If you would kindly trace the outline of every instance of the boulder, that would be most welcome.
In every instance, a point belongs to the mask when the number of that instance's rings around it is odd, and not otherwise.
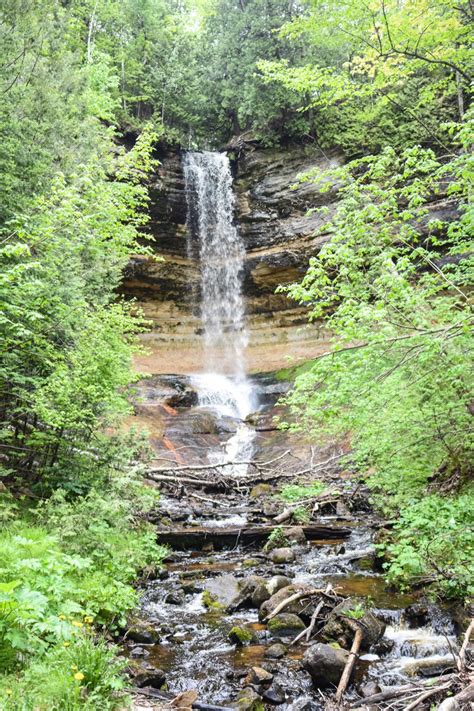
[[[300,632],[305,629],[305,625],[301,618],[294,614],[290,613],[280,613],[271,619],[268,623],[268,629],[274,637],[286,637]]]
[[[362,650],[367,650],[381,639],[385,631],[385,624],[380,620],[369,610],[363,610],[363,603],[354,598],[348,598],[334,608],[322,630],[320,636],[325,641],[334,641],[344,648],[350,648],[354,635],[354,630],[356,626],[362,630],[363,636],[361,647]]]
[[[270,552],[269,557],[272,562],[277,565],[290,563],[294,562],[295,558],[295,553],[291,548],[287,547],[280,548],[275,548]]]
[[[321,643],[318,643],[311,646],[306,652],[302,661],[302,666],[310,675],[313,683],[316,688],[324,688],[332,685],[337,686],[350,654],[345,649],[336,648],[330,645]]]
[[[232,597],[227,601],[227,605],[226,607],[227,611],[232,612],[236,611],[244,607],[250,607],[252,604],[252,598],[258,586],[262,590],[266,582],[263,577],[253,575],[246,578],[238,583],[238,587]]]
[[[263,621],[267,617],[276,609],[279,604],[296,593],[306,589],[308,586],[301,584],[292,584],[282,588],[261,605],[259,612],[259,619]],[[283,612],[302,616],[304,620],[309,620],[314,609],[318,601],[318,597],[312,597],[294,601],[284,608]]]
[[[165,596],[164,602],[167,604],[179,606],[184,604],[185,600],[184,593],[180,591],[171,591]]]
[[[247,628],[239,626],[234,626],[229,632],[228,637],[230,641],[238,646],[243,646],[250,643],[254,640],[254,635],[252,631]]]
[[[129,628],[126,632],[125,637],[131,640],[140,644],[155,644],[160,641],[160,637],[157,631],[149,626],[145,626],[137,625]]]
[[[285,576],[277,575],[266,581],[259,583],[256,587],[251,597],[252,606],[258,608],[272,596],[281,589],[290,585],[290,579]]]
[[[291,544],[306,544],[307,540],[302,526],[291,526],[285,530],[285,535]]]

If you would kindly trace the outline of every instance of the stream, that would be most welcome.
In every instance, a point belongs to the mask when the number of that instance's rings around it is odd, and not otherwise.
[[[456,630],[448,612],[423,600],[421,595],[396,593],[386,586],[373,552],[379,526],[367,502],[367,492],[336,464],[344,450],[337,443],[317,448],[299,436],[277,429],[273,418],[282,411],[277,401],[290,385],[272,374],[248,376],[245,365],[245,296],[242,291],[242,268],[245,251],[233,218],[232,175],[226,154],[203,152],[184,155],[188,217],[188,251],[201,265],[201,293],[190,295],[199,309],[206,371],[185,376],[156,374],[139,384],[135,411],[151,424],[150,439],[158,464],[168,463],[170,474],[155,478],[161,490],[160,507],[153,513],[159,541],[170,546],[165,567],[157,578],[142,584],[141,604],[125,636],[124,647],[136,685],[152,698],[172,699],[182,692],[196,690],[195,704],[245,709],[278,708],[307,711],[327,708],[325,694],[335,689],[333,681],[317,685],[302,661],[315,640],[292,642],[309,621],[306,606],[272,626],[264,622],[262,609],[271,595],[292,585],[336,591],[357,607],[362,601],[378,619],[381,632],[376,641],[360,653],[348,698],[355,699],[413,679],[422,679],[453,668]],[[285,520],[279,529],[274,521],[286,507],[278,492],[286,484],[307,484],[317,480],[332,496],[306,511],[304,521]],[[272,550],[266,543],[275,528],[281,537]],[[187,479],[172,476],[173,466],[189,472]],[[200,475],[205,481],[193,486],[192,479]]]

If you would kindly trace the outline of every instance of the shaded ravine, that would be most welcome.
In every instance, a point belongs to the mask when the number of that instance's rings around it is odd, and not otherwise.
[[[249,378],[245,369],[245,301],[242,289],[243,246],[233,216],[234,203],[230,165],[225,153],[186,153],[184,161],[188,207],[188,254],[200,264],[200,294],[190,293],[201,318],[205,369],[188,376],[155,376],[138,386],[137,412],[150,425],[150,441],[156,453],[157,466],[151,468],[150,477],[162,490],[160,505],[154,513],[158,540],[171,546],[166,566],[157,579],[148,581],[141,591],[141,605],[125,636],[124,646],[135,682],[145,695],[165,700],[195,689],[195,704],[255,710],[275,706],[296,711],[324,708],[326,704],[301,660],[314,641],[291,643],[311,617],[304,605],[297,615],[268,624],[264,606],[272,592],[284,591],[292,585],[331,590],[351,599],[354,610],[363,601],[386,627],[373,644],[361,654],[348,698],[357,698],[359,693],[435,674],[453,666],[454,628],[448,614],[411,596],[402,596],[387,589],[376,563],[374,543],[379,529],[359,484],[350,480],[338,467],[343,448],[335,443],[319,450],[299,436],[276,429],[273,417],[282,411],[276,402],[290,385],[271,375]],[[283,485],[318,481],[325,495],[299,511],[305,523],[298,522],[297,512],[284,516],[285,503],[278,494]],[[273,538],[276,550],[266,550],[269,537]],[[330,692],[335,681],[324,678]]]

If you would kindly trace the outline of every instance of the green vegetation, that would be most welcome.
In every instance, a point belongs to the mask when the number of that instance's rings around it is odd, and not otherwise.
[[[283,486],[277,496],[284,501],[292,503],[301,501],[305,499],[317,496],[325,490],[325,485],[321,482],[314,482],[307,485],[292,484]]]
[[[276,526],[270,534],[264,547],[264,550],[267,552],[272,550],[276,548],[284,547],[290,544],[284,532],[284,528],[281,526]]]
[[[460,597],[472,594],[473,576],[468,544],[472,498],[471,480],[474,443],[472,436],[472,249],[473,117],[467,83],[472,67],[470,10],[444,1],[434,6],[419,0],[408,7],[391,2],[326,6],[328,14],[316,1],[314,13],[285,30],[289,33],[307,33],[315,41],[323,35],[341,52],[341,43],[353,51],[351,62],[334,65],[329,71],[314,67],[299,70],[262,64],[269,77],[317,97],[311,104],[329,118],[334,108],[343,125],[339,141],[354,154],[373,151],[326,174],[306,174],[300,179],[317,181],[322,191],[337,181],[340,195],[335,214],[319,231],[332,237],[312,259],[303,281],[283,288],[292,298],[308,307],[309,320],[323,320],[334,335],[333,353],[316,359],[311,368],[296,376],[295,387],[285,400],[290,409],[289,430],[306,432],[318,440],[351,435],[353,449],[349,460],[356,471],[366,473],[376,501],[386,515],[397,514],[393,542],[386,547],[388,579],[406,586],[424,579],[442,594]],[[444,215],[433,207],[442,204]],[[423,105],[412,102],[415,94]]]
[[[155,165],[156,142],[220,146],[237,134],[265,146],[296,141],[342,150],[347,162],[334,172],[300,178],[339,185],[337,208],[320,232],[332,237],[311,260],[303,281],[282,288],[334,333],[334,353],[280,372],[279,378],[295,377],[295,387],[288,397],[290,428],[317,439],[352,438],[351,467],[367,479],[379,507],[394,520],[392,538],[384,544],[388,580],[405,586],[426,581],[446,597],[466,597],[473,592],[472,510],[472,251],[473,113],[470,90],[473,63],[472,4],[447,0],[384,1],[192,0],[5,0],[0,11],[0,140],[0,614],[0,706],[8,711],[122,707],[123,681],[115,650],[103,640],[120,629],[138,599],[132,583],[158,566],[164,554],[144,516],[156,503],[156,494],[142,483],[147,448],[142,435],[122,432],[135,379],[132,364],[145,323],[135,307],[117,296],[124,268],[134,254],[152,255],[147,233],[148,177]],[[319,483],[308,487],[284,486],[282,500],[297,503],[322,492]],[[285,545],[284,529],[275,528],[266,547]]]

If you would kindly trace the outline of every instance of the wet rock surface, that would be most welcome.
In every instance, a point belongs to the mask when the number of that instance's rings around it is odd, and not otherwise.
[[[364,628],[364,640],[349,689],[349,700],[363,697],[378,684],[381,689],[449,671],[456,642],[450,620],[444,612],[416,597],[396,594],[387,587],[375,566],[373,542],[376,531],[367,512],[367,502],[353,495],[354,485],[332,469],[324,483],[332,496],[320,499],[315,512],[309,504],[309,522],[297,527],[291,517],[280,528],[277,547],[268,551],[268,537],[277,527],[274,521],[286,505],[278,496],[279,489],[315,454],[306,443],[289,438],[285,432],[256,432],[251,456],[258,462],[276,459],[284,478],[259,482],[260,470],[239,468],[220,490],[212,485],[222,474],[198,469],[194,476],[210,476],[210,485],[195,487],[178,479],[188,471],[162,483],[160,504],[152,516],[159,539],[183,541],[167,558],[165,569],[141,589],[141,607],[124,637],[124,646],[137,686],[174,697],[194,689],[199,703],[227,708],[315,711],[326,708],[322,692],[329,700],[344,668],[356,624]],[[152,401],[156,411],[163,406],[163,431],[156,454],[179,467],[194,464],[202,468],[210,453],[226,448],[232,433],[208,434],[189,430],[189,416],[196,407],[185,379],[154,381],[153,394],[161,387],[161,399]],[[267,375],[260,382],[262,395],[260,416],[271,419],[280,387],[273,392]],[[277,610],[290,596],[310,590],[330,591],[326,597],[321,591],[295,600]],[[321,603],[312,637],[308,641],[304,633]],[[175,404],[173,388],[189,397],[189,405]],[[325,461],[339,452],[330,449],[319,452],[315,460]],[[251,475],[255,478],[245,487],[238,478]],[[261,535],[245,536],[247,530],[260,531]],[[289,535],[298,528],[296,541]],[[309,531],[320,531],[313,540]],[[290,447],[292,457],[284,455]]]

